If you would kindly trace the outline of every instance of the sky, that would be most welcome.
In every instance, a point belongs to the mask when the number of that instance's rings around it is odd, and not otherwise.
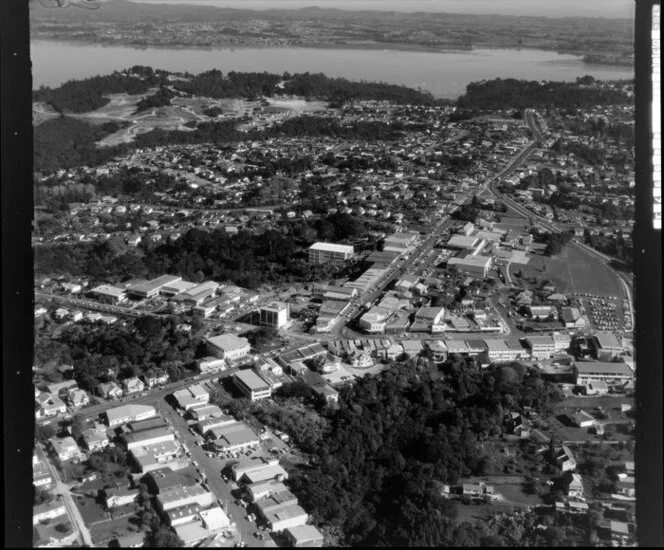
[[[350,10],[355,9],[410,12],[420,11],[475,14],[494,14],[524,16],[569,17],[587,17],[632,18],[635,7],[635,0],[130,0],[135,2],[159,4],[168,3],[181,3],[260,10],[275,8],[300,8],[312,6],[327,7]]]

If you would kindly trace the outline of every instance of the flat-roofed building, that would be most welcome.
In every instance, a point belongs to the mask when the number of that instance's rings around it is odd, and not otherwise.
[[[324,542],[324,536],[314,525],[304,525],[286,528],[284,534],[290,545],[294,547],[322,547]]]
[[[156,498],[159,508],[165,512],[172,509],[191,504],[196,503],[202,507],[206,507],[212,504],[215,499],[214,495],[206,489],[200,485],[193,485],[195,486],[186,487],[158,495]]]
[[[382,268],[372,267],[367,270],[355,280],[344,283],[344,287],[351,288],[355,288],[362,292],[366,291],[372,287],[382,278],[387,274],[387,268]]]
[[[209,298],[215,295],[216,292],[219,287],[218,283],[211,281],[206,281],[187,290],[175,296],[175,300],[180,301],[189,306],[195,306],[199,305]]]
[[[366,332],[374,334],[379,333],[381,334],[385,332],[386,323],[388,318],[392,315],[392,310],[378,306],[375,306],[361,316],[358,322],[359,326]]]
[[[96,287],[91,290],[91,294],[99,301],[106,303],[115,304],[124,302],[127,298],[126,292],[124,288],[122,288],[104,284]]]
[[[202,509],[201,505],[196,502],[170,509],[165,514],[168,518],[170,526],[175,527],[190,522],[196,518]]]
[[[178,282],[182,280],[181,276],[169,275],[164,275],[155,279],[134,285],[130,286],[128,289],[129,296],[133,298],[146,299],[156,297],[164,286]]]
[[[585,384],[596,381],[603,381],[608,383],[627,382],[633,380],[633,373],[627,364],[623,363],[618,363],[598,361],[577,361],[575,364],[577,371],[577,384]]]
[[[124,435],[124,439],[128,450],[139,447],[143,447],[168,441],[175,441],[175,434],[166,427],[157,427],[150,429],[144,430],[134,433],[129,433]]]
[[[443,332],[445,329],[445,324],[443,320],[445,312],[444,307],[421,307],[415,314],[413,323],[410,328],[411,331],[423,331],[433,333]]]
[[[71,460],[81,460],[84,456],[73,437],[69,436],[63,438],[55,437],[49,439],[50,446],[60,462],[63,462]]]
[[[492,258],[488,256],[474,255],[470,254],[462,258],[458,257],[450,258],[447,262],[448,267],[455,267],[461,272],[476,278],[482,278],[486,277],[492,264]]]
[[[177,391],[172,394],[177,401],[180,407],[188,411],[199,406],[208,405],[210,396],[208,392],[199,384],[195,384]]]
[[[241,359],[249,354],[251,347],[249,341],[245,338],[239,337],[232,333],[226,333],[221,335],[206,339],[207,352],[214,357],[221,358],[231,361]]]
[[[211,404],[207,405],[193,409],[190,412],[192,419],[199,422],[206,420],[210,418],[219,418],[224,416],[222,410],[216,405]]]
[[[248,425],[243,422],[234,422],[234,423],[210,429],[208,433],[211,438],[214,438],[214,444],[216,449],[221,452],[232,452],[241,451],[259,446],[260,441],[257,435]]]
[[[399,251],[373,251],[367,256],[366,261],[372,264],[375,264],[383,266],[389,266],[392,264],[400,257],[403,250],[400,249]]]
[[[279,532],[289,528],[305,525],[308,519],[308,515],[303,508],[296,504],[291,504],[279,507],[266,512],[264,519],[272,531]]]
[[[531,351],[532,357],[536,359],[542,359],[550,357],[555,353],[556,349],[555,343],[552,336],[530,336],[525,339],[526,344]]]
[[[623,349],[620,341],[616,334],[609,332],[600,332],[595,335],[596,348],[597,352],[596,355],[598,359],[604,360],[608,360],[621,354]]]
[[[271,479],[272,480],[261,481],[245,486],[245,491],[247,496],[252,503],[268,497],[272,494],[287,490],[287,487],[281,482]]]
[[[123,405],[106,411],[106,416],[108,421],[109,427],[114,427],[134,421],[143,420],[156,416],[156,411],[154,407],[147,405],[129,404],[127,405]]]
[[[233,379],[236,386],[242,393],[254,401],[271,397],[271,386],[255,372],[251,370],[244,370],[236,373]]]
[[[168,296],[175,296],[182,293],[186,292],[198,286],[198,284],[196,283],[180,280],[164,285],[160,290],[161,294]]]
[[[206,418],[207,419],[198,422],[197,427],[198,431],[203,435],[206,436],[210,430],[211,430],[225,426],[235,423],[236,421],[232,416],[226,415],[221,416]]]
[[[201,512],[200,515],[203,525],[209,532],[216,532],[229,527],[230,525],[230,520],[226,514],[220,506],[215,506]]]
[[[384,239],[383,252],[392,252],[403,253],[415,247],[419,237],[418,233],[412,232],[397,232]]]
[[[481,239],[474,237],[462,235],[453,235],[448,241],[445,246],[448,248],[456,249],[473,251],[478,249]]]
[[[487,346],[488,355],[490,360],[494,362],[498,362],[513,361],[519,358],[523,353],[523,349],[521,345],[518,349],[513,349],[507,345],[504,339],[483,339]]]
[[[260,457],[258,458],[252,458],[242,459],[232,466],[231,471],[231,478],[238,483],[246,475],[251,475],[262,479],[256,479],[249,483],[255,483],[260,481],[264,481],[275,478],[274,470],[266,470],[267,467],[279,466],[279,462],[277,458],[270,458]],[[255,472],[268,471],[268,476],[262,475]],[[280,470],[278,473],[282,473]]]
[[[130,453],[140,472],[146,473],[156,469],[171,466],[182,453],[182,449],[177,441],[164,441],[164,442],[143,446],[133,448]]]
[[[194,306],[192,309],[192,313],[195,315],[206,318],[210,317],[216,310],[228,304],[228,299],[222,296],[216,296],[208,299],[199,305]]]
[[[286,326],[289,321],[289,308],[288,304],[277,302],[273,302],[265,306],[262,306],[259,310],[260,325],[265,326],[269,326],[280,329]]]
[[[353,256],[354,252],[353,246],[321,242],[319,242],[312,245],[309,249],[309,263],[320,264],[331,262],[335,262],[348,260]]]
[[[571,338],[569,334],[556,332],[551,335],[554,341],[555,351],[558,352],[564,352],[568,351],[571,345]]]
[[[347,288],[339,286],[333,286],[321,284],[315,284],[312,293],[312,297],[325,300],[347,302],[358,295],[357,289],[353,288]]]

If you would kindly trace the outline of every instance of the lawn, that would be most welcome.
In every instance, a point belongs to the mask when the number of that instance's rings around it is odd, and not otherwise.
[[[86,525],[90,525],[97,522],[107,519],[107,513],[102,508],[102,507],[95,502],[94,498],[85,496],[87,497],[75,497],[74,500],[83,518]]]
[[[93,525],[90,529],[91,534],[94,544],[100,544],[109,541],[117,537],[120,537],[133,532],[137,532],[138,530],[137,526],[130,523],[131,517],[124,517]]]
[[[523,277],[536,277],[552,281],[560,292],[585,292],[601,296],[622,295],[622,286],[612,271],[604,263],[589,256],[575,247],[566,246],[561,253],[553,257],[532,254],[530,262],[526,265],[510,265],[510,272],[513,278],[515,273],[520,271]]]

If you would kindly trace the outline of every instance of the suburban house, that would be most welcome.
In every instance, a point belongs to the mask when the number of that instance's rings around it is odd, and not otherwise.
[[[35,416],[37,420],[54,417],[60,414],[65,414],[67,410],[65,403],[58,397],[47,393],[41,393],[35,400]]]
[[[107,434],[107,428],[101,425],[97,424],[93,427],[83,431],[82,436],[87,449],[91,452],[102,450],[109,445],[109,440]]]
[[[555,456],[555,460],[556,464],[563,472],[575,470],[577,463],[573,453],[569,447],[562,445],[561,448],[556,451]]]
[[[124,394],[129,395],[139,393],[145,389],[145,385],[142,380],[136,377],[132,377],[124,380],[123,382]]]
[[[55,437],[49,439],[50,446],[55,454],[62,463],[70,460],[80,460],[84,458],[83,454],[72,436],[68,436],[63,438]]]
[[[106,507],[109,509],[126,505],[135,502],[138,497],[139,493],[138,489],[131,489],[127,486],[120,486],[122,487],[108,488],[104,489],[104,495]]]
[[[102,383],[98,385],[98,391],[100,396],[106,399],[118,399],[123,396],[123,391],[121,387],[115,382],[111,381],[112,382]]]
[[[33,507],[33,525],[34,525],[62,516],[66,516],[66,509],[63,501],[55,500],[50,501]]]
[[[571,474],[571,480],[568,486],[567,493],[568,491],[568,497],[573,498],[584,499],[584,489],[582,481],[581,475],[577,474]]]
[[[79,408],[86,405],[90,403],[90,399],[88,395],[84,390],[76,388],[68,393],[67,400],[72,408]]]

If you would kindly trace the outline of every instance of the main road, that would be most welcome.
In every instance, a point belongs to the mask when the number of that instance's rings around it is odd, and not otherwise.
[[[532,143],[524,149],[520,155],[504,170],[496,176],[489,179],[485,184],[487,190],[518,213],[527,218],[535,220],[544,228],[556,233],[563,232],[559,225],[548,219],[534,213],[519,203],[499,192],[495,187],[497,180],[505,176],[505,172],[515,167],[515,163],[524,160],[536,147],[538,142],[542,143],[544,139],[534,120],[534,111],[526,110],[524,114],[526,122],[538,141]],[[610,264],[614,259],[592,248],[576,239],[572,239],[569,244],[588,255],[606,264],[620,282],[628,302],[631,315],[634,320],[633,300],[631,287],[632,283],[626,274],[616,271]]]
[[[61,497],[65,506],[70,522],[77,532],[80,540],[89,547],[93,547],[92,538],[83,518],[74,502],[68,485],[62,482],[57,471],[53,466],[47,455],[46,450],[42,447],[41,449],[44,454],[45,461],[54,479],[55,485],[53,493]]]

